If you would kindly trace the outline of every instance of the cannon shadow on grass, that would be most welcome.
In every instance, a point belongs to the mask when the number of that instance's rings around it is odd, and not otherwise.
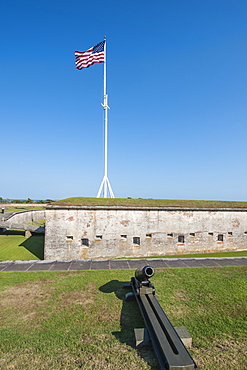
[[[156,370],[159,369],[158,361],[157,361],[155,353],[152,347],[146,347],[136,348],[135,341],[134,328],[144,328],[145,326],[136,300],[129,302],[125,302],[125,295],[132,290],[124,287],[125,282],[117,280],[112,280],[99,288],[100,291],[104,293],[115,293],[116,298],[122,300],[122,306],[120,318],[120,323],[121,331],[112,333],[120,342],[132,347],[135,348],[138,354],[142,359],[146,361],[152,370]]]

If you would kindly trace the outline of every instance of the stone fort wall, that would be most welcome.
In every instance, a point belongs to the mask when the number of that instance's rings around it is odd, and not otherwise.
[[[12,226],[13,225],[18,224],[22,224],[35,221],[44,220],[46,216],[46,211],[44,210],[30,210],[32,211],[26,210],[28,211],[20,211],[13,214],[7,221],[11,228]]]
[[[247,249],[247,209],[215,209],[153,208],[93,207],[79,207],[69,206],[61,208],[57,206],[49,206],[46,211],[45,256],[46,260],[95,259],[100,259],[128,257],[156,256],[183,253],[206,252]]]

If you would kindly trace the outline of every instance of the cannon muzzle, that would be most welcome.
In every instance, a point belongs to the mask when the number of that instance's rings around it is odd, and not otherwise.
[[[135,272],[135,277],[139,282],[144,281],[146,281],[154,275],[154,269],[150,266],[147,265],[140,269],[137,269]]]

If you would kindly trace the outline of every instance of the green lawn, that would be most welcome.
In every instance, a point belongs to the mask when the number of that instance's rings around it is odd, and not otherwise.
[[[123,287],[123,283],[129,281],[135,270],[100,270],[102,271],[48,272],[16,272],[0,273],[0,307],[1,317],[0,340],[0,369],[23,369],[28,370],[47,369],[81,369],[134,370],[139,369],[148,370],[158,370],[158,365],[152,348],[134,349],[134,328],[144,326],[136,302],[124,302],[124,296],[127,291]],[[247,267],[226,267],[217,268],[157,269],[152,280],[156,289],[158,300],[174,326],[186,326],[193,338],[193,348],[189,351],[202,370],[245,370],[247,366],[247,325],[246,321],[247,303]]]
[[[25,224],[29,225],[33,225],[39,227],[44,227],[46,222],[46,220],[37,220],[39,221],[28,222]]]
[[[5,213],[8,212],[15,212],[26,211],[37,210],[44,209],[44,207],[40,206],[41,207],[37,207],[25,206],[21,205],[17,207],[18,206],[14,206],[8,205],[10,206],[5,206],[4,205]]]
[[[0,260],[37,260],[44,259],[44,238],[43,234],[39,235],[40,234],[26,238],[24,235],[24,231],[18,230],[7,230],[4,234],[0,235]]]
[[[144,199],[140,198],[136,199],[128,198],[100,198],[78,197],[71,197],[73,198],[68,198],[54,202],[50,205],[56,205],[61,206],[65,205],[80,206],[116,206],[139,207],[181,207],[202,208],[206,207],[213,208],[235,208],[233,207],[242,208],[247,208],[247,202],[237,201],[221,201],[189,200],[184,200],[162,199]]]

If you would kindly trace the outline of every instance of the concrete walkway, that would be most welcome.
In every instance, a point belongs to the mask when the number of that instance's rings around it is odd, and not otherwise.
[[[0,261],[0,271],[4,272],[17,271],[69,271],[80,270],[123,269],[133,269],[140,268],[146,265],[150,265],[154,268],[169,268],[202,267],[214,267],[237,266],[247,266],[247,257],[221,257],[215,258],[211,257],[209,258],[181,258],[177,259],[173,258],[137,259],[124,259],[102,260],[84,260],[62,261]]]
[[[5,222],[6,221],[16,212],[7,212],[5,213],[1,213],[0,216],[0,220]]]

